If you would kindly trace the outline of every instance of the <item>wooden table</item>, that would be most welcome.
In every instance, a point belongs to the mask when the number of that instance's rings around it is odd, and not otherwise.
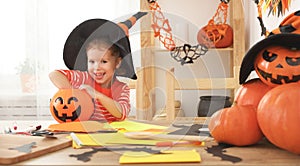
[[[148,164],[151,165],[285,165],[289,166],[294,165],[300,165],[300,155],[296,155],[276,147],[265,140],[263,140],[258,144],[253,146],[245,147],[233,147],[227,148],[225,154],[240,158],[241,158],[241,162],[233,163],[229,161],[222,161],[221,158],[213,156],[214,155],[208,153],[205,149],[214,145],[218,145],[214,142],[206,143],[206,146],[202,147],[172,147],[171,150],[196,149],[199,153],[203,162],[197,163],[184,163],[156,164]],[[76,157],[76,155],[82,156],[82,154],[92,152],[92,149],[73,149],[72,146],[64,149],[54,152],[35,158],[30,159],[16,164],[17,165],[120,165],[118,161],[121,153],[117,151],[103,151],[94,153],[89,157],[84,157],[90,161],[83,161]],[[146,165],[144,164],[133,164],[136,165]],[[4,124],[4,122],[0,122],[0,124]],[[43,122],[46,123],[52,123],[50,122]]]

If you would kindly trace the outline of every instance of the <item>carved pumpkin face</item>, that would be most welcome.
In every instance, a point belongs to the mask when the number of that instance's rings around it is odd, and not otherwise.
[[[251,47],[246,54],[243,59],[240,70],[239,83],[242,84],[246,82],[249,75],[255,69],[262,81],[273,87],[285,83],[298,81],[298,78],[296,78],[300,73],[296,73],[299,68],[297,64],[299,54],[300,46],[299,42],[300,38],[300,10],[297,11],[289,15],[280,23],[279,27],[271,31],[266,38],[258,42]],[[280,65],[276,67],[279,63],[284,67],[280,69]],[[267,60],[263,59],[264,54]],[[276,58],[272,54],[272,53],[276,54]],[[265,71],[267,67],[269,71]],[[273,48],[269,46],[274,46]],[[282,48],[286,46],[287,48]],[[296,49],[289,49],[294,48]]]
[[[296,82],[300,80],[300,50],[279,46],[269,46],[261,51],[257,56],[254,65],[256,71],[261,80],[268,85],[273,87],[278,85],[285,84],[293,82]]]
[[[60,89],[53,97],[51,100],[50,105],[50,111],[55,120],[60,123],[76,121],[84,121],[89,119],[92,114],[94,110],[94,105],[91,97],[84,91],[82,91],[78,89]]]

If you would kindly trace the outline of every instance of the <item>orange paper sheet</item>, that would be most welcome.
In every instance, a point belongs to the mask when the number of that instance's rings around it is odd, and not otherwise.
[[[92,132],[109,131],[113,131],[114,129],[109,126],[109,125],[105,123],[101,123],[96,121],[82,121],[80,122],[72,122],[56,124],[53,124],[48,127],[48,130],[53,131],[71,132]]]

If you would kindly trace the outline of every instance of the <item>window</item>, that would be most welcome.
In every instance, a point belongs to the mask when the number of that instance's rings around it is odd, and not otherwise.
[[[23,119],[24,117],[41,119],[50,116],[49,107],[49,100],[58,89],[53,86],[48,77],[48,73],[55,69],[66,69],[63,60],[63,49],[64,43],[72,29],[85,20],[95,18],[103,18],[117,22],[125,20],[140,9],[139,1],[129,0],[113,0],[109,1],[99,0],[26,0],[4,0],[0,2],[0,16],[4,26],[1,27],[0,36],[1,34],[0,46],[1,50],[0,73],[0,119],[7,119],[13,117]],[[134,54],[140,49],[139,33],[133,33],[130,38],[135,67],[139,66],[139,56]],[[28,81],[21,82],[26,79]]]

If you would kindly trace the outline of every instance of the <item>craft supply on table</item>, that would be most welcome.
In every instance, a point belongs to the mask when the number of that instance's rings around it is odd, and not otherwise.
[[[150,130],[152,131],[157,130],[155,131],[161,132],[165,131],[169,128],[167,126],[163,126],[159,125],[151,124],[143,122],[134,121],[130,120],[126,120],[122,121],[119,121],[113,122],[109,124],[112,128],[119,129],[121,129],[128,132],[129,131],[150,131]]]
[[[126,152],[120,157],[119,162],[119,163],[123,164],[138,163],[168,163],[181,162],[179,163],[188,162],[201,162],[201,158],[199,153],[195,150],[172,150],[168,151],[161,151],[167,154],[153,154],[145,152]]]
[[[17,126],[16,122],[14,122],[13,127],[14,128],[8,127],[10,126],[5,127],[4,132],[6,134],[16,134],[20,135],[37,136],[43,136],[38,134],[37,133],[42,131],[39,130],[43,127],[40,125],[30,126],[24,129],[21,129],[23,128]],[[49,134],[47,135],[53,135],[52,133],[44,131],[43,137],[45,135]],[[33,134],[34,133],[36,134]]]
[[[62,132],[75,132],[90,133],[97,132],[106,133],[115,132],[119,130],[126,131],[134,131],[155,130],[161,132],[167,129],[169,127],[164,126],[149,124],[144,123],[140,122],[137,122],[129,120],[123,120],[125,121],[121,121],[109,123],[104,122],[92,121],[71,122],[65,123],[55,124],[49,125],[48,130],[53,132],[57,131]]]
[[[214,140],[210,137],[206,136],[201,136],[183,135],[176,135],[164,134],[160,134],[149,132],[128,132],[124,133],[125,137],[126,137],[134,139],[165,139],[174,140],[191,141],[202,141],[204,142],[210,141]]]
[[[48,129],[53,132],[68,132],[73,141],[73,148],[94,147],[104,146],[108,146],[120,144],[127,145],[139,145],[162,146],[170,146],[187,145],[185,146],[195,145],[195,146],[199,145],[203,146],[205,141],[210,141],[213,139],[211,137],[195,135],[185,135],[167,134],[175,130],[179,129],[165,126],[157,125],[141,122],[129,120],[124,120],[124,121],[108,123],[92,121],[74,122],[63,123],[50,125]],[[114,132],[107,132],[112,131]]]
[[[173,127],[175,127],[179,129],[172,132],[171,132],[167,134],[182,135],[186,135],[203,136],[210,136],[210,132],[208,128],[208,125],[204,124],[197,124],[187,125],[183,125],[173,124]]]
[[[76,133],[72,133],[70,134],[73,140],[73,148],[95,147],[107,146],[120,145],[140,145],[147,146],[145,145],[151,146],[155,146],[157,142],[161,142],[163,140],[150,140],[148,139],[144,140],[142,139],[138,140],[125,137],[123,133],[92,133],[88,134]]]
[[[31,134],[33,136],[41,136],[51,138],[49,137],[53,138],[57,138],[56,137],[53,132],[51,132],[47,130],[38,130],[36,131],[32,131]]]
[[[145,145],[152,146],[168,146],[172,144],[172,146],[180,145],[180,143],[182,147],[185,143],[185,146],[201,146],[205,145],[205,142],[199,141],[186,141],[178,139],[177,140],[171,139],[161,138],[157,139],[136,139],[130,138],[125,136],[125,133],[121,133],[120,132],[116,133],[91,133],[87,134],[79,133],[71,133],[70,135],[73,140],[73,148],[95,147],[107,146],[124,145],[138,145],[147,146]],[[171,144],[169,143],[172,142]]]
[[[139,122],[127,120],[119,122],[113,122],[108,125],[114,129],[118,129],[118,132],[112,133],[76,133],[76,132],[69,134],[73,140],[73,148],[94,147],[104,146],[119,145],[121,144],[126,145],[139,145],[162,146],[169,146],[184,145],[188,146],[192,145],[196,146],[198,145],[203,146],[204,142],[214,140],[210,137],[206,136],[199,136],[199,131],[197,135],[179,135],[169,134],[168,135],[169,131],[174,131],[174,129],[169,130],[169,127]]]
[[[158,147],[166,147],[181,146],[204,146],[205,144],[205,142],[199,141],[168,141],[164,142],[157,142],[156,145]]]
[[[72,122],[56,124],[49,125],[48,130],[54,132],[80,132],[84,133],[101,132],[116,132],[116,130],[108,125],[108,123],[103,123],[96,121],[81,121],[79,122]]]

